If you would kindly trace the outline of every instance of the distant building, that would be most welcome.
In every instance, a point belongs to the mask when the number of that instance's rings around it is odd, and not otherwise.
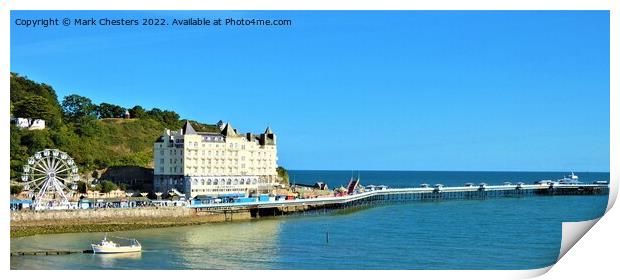
[[[11,120],[13,121],[12,122],[16,124],[19,128],[31,130],[40,130],[45,128],[45,120],[40,119],[20,118],[15,118]]]
[[[277,184],[277,159],[276,136],[268,127],[263,134],[256,135],[251,133],[240,134],[228,123],[220,123],[220,133],[196,132],[190,123],[186,122],[182,129],[175,131],[166,130],[163,134],[154,144],[154,187],[156,191],[165,192],[174,188],[192,197],[199,195],[247,194],[248,191],[263,187],[270,187]]]
[[[128,119],[131,117],[131,116],[128,110],[126,109],[124,114],[123,117],[123,118]]]

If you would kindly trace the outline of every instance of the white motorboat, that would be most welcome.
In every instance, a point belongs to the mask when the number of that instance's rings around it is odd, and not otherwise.
[[[91,244],[92,249],[94,254],[95,252],[100,254],[105,253],[124,253],[137,252],[141,252],[141,245],[136,239],[125,239],[129,241],[130,241],[128,245],[122,245],[118,243],[108,239],[106,234],[103,240],[95,244]],[[126,238],[122,238],[120,239],[124,239]]]

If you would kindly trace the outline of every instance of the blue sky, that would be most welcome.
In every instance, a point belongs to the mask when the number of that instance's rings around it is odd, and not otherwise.
[[[607,11],[496,12],[417,11],[319,12],[314,11],[250,12],[159,12],[42,12],[12,11],[11,16],[11,70],[53,86],[60,97],[74,93],[87,96],[97,103],[106,102],[128,107],[139,104],[147,108],[157,107],[177,111],[182,117],[209,123],[225,120],[241,131],[262,132],[269,124],[278,135],[279,164],[291,169],[382,170],[609,171],[609,15]],[[163,17],[169,20],[189,17],[291,19],[294,25],[287,27],[66,27],[26,28],[14,25],[17,18],[69,17],[124,18]]]

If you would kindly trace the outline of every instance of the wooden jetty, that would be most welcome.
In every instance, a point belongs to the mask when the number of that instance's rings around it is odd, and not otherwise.
[[[10,256],[40,256],[61,255],[77,254],[86,253],[93,253],[93,251],[91,250],[38,250],[36,251],[16,251],[10,252]]]

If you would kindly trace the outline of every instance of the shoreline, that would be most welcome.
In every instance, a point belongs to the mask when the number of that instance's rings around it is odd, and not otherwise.
[[[478,187],[443,188],[439,186],[432,188],[374,190],[370,192],[337,198],[328,198],[282,202],[268,202],[233,205],[229,204],[199,206],[190,208],[185,207],[113,208],[78,210],[38,211],[11,211],[10,238],[42,234],[50,234],[76,232],[93,232],[116,231],[194,225],[209,223],[257,219],[263,217],[282,216],[300,212],[324,212],[332,210],[347,209],[388,204],[421,201],[471,200],[483,200],[494,198],[539,196],[608,195],[610,189],[606,186],[595,185],[573,186],[531,186],[527,185],[511,186],[490,186],[482,185]]]
[[[87,223],[47,225],[29,225],[25,226],[17,225],[11,225],[10,234],[10,238],[16,238],[37,235],[44,235],[68,233],[101,232],[112,232],[134,230],[183,226],[200,225],[204,224],[226,222],[224,221],[205,221],[187,220],[185,221],[176,221],[160,222],[150,221],[146,222],[124,223],[115,222],[97,223]]]

